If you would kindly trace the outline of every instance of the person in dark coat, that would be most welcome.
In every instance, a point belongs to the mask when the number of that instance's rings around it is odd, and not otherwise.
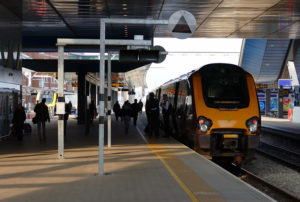
[[[130,119],[132,113],[132,109],[130,104],[129,101],[126,101],[122,107],[121,111],[121,115],[124,122],[125,128],[125,135],[127,135],[128,134]]]
[[[73,102],[69,101],[68,106],[69,114],[73,113],[72,112],[72,106],[73,108],[72,104],[72,103]]]
[[[156,137],[158,138],[159,136],[159,101],[155,98],[154,97],[154,93],[151,92],[149,95],[149,98],[146,103],[146,114],[148,119],[149,131],[149,137],[152,137],[152,133],[154,132]]]
[[[118,101],[117,100],[113,107],[113,111],[115,115],[117,122],[118,120],[118,118],[120,115],[121,108]]]
[[[131,105],[132,111],[132,115],[134,123],[134,126],[136,126],[136,124],[138,116],[138,112],[140,111],[140,107],[138,103],[137,104],[137,99],[134,99],[134,103]]]
[[[14,113],[12,123],[13,121],[13,127],[15,134],[16,134],[19,141],[23,140],[23,135],[24,121],[26,120],[26,116],[23,106],[22,108],[22,104],[19,104],[17,108]]]
[[[139,104],[139,112],[142,112],[143,106],[143,102],[140,100],[138,104]]]
[[[39,140],[42,141],[41,132],[41,126],[42,128],[42,132],[44,142],[46,140],[46,136],[45,123],[46,121],[50,122],[50,118],[48,108],[45,103],[46,103],[46,99],[44,98],[43,98],[41,103],[37,104],[34,110],[34,112],[36,112],[37,123],[38,133]]]

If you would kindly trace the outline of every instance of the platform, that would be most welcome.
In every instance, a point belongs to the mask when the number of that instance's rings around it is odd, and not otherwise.
[[[267,130],[273,131],[271,132],[277,131],[281,133],[290,134],[291,136],[300,140],[300,123],[295,123],[291,122],[287,119],[277,118],[266,117],[262,117],[262,131]]]
[[[92,126],[90,134],[86,135],[84,125],[77,126],[76,120],[69,120],[65,153],[65,159],[61,160],[57,159],[57,123],[54,119],[47,127],[47,142],[40,143],[36,135],[36,126],[34,126],[32,136],[24,136],[24,141],[9,140],[0,142],[0,201],[20,201],[24,202],[41,201],[126,201],[160,201],[164,202],[171,201],[203,201],[207,202],[214,201],[252,201],[272,201],[272,199],[211,162],[205,158],[173,139],[154,139],[146,139],[142,133],[144,125],[140,120],[137,127],[131,125],[127,136],[123,134],[123,123],[112,121],[112,148],[105,147],[104,176],[98,176],[98,149],[97,145],[98,139],[97,133],[98,129],[97,125]]]

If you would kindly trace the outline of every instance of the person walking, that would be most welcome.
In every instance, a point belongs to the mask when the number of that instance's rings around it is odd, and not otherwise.
[[[126,101],[122,107],[121,111],[121,115],[124,122],[125,128],[125,135],[127,135],[129,130],[130,116],[131,118],[132,110],[131,106],[129,102],[130,101]]]
[[[139,112],[142,112],[143,106],[143,101],[142,103],[141,98],[138,104],[139,104]]]
[[[38,133],[39,140],[42,141],[43,138],[44,142],[46,140],[46,136],[45,123],[46,121],[50,122],[50,120],[48,108],[45,103],[46,103],[46,99],[44,98],[43,98],[41,103],[37,104],[34,110],[34,111],[36,114],[37,119]],[[42,128],[42,137],[41,134],[41,126]]]
[[[151,92],[149,95],[149,98],[146,103],[146,114],[148,118],[149,132],[149,137],[152,137],[152,133],[154,133],[157,138],[159,138],[159,101],[155,98],[154,97],[154,93]]]
[[[165,135],[162,137],[166,137],[166,138],[170,136],[170,128],[169,123],[170,125],[169,120],[170,122],[169,118],[171,113],[172,107],[172,106],[168,99],[167,94],[163,94],[163,100],[160,105],[162,108],[162,112],[164,123],[164,127]]]
[[[13,115],[13,119],[12,121],[13,125],[13,129],[15,134],[16,135],[18,140],[21,141],[23,140],[23,135],[24,121],[26,120],[26,116],[23,106],[22,108],[22,104],[18,104],[17,108],[14,113]]]
[[[134,99],[134,103],[131,105],[132,111],[132,115],[134,123],[134,126],[136,126],[136,124],[138,116],[138,112],[140,111],[140,107],[138,103],[137,104],[137,99]]]
[[[115,115],[117,122],[118,120],[118,118],[120,115],[121,108],[118,101],[117,100],[113,107],[113,111]]]

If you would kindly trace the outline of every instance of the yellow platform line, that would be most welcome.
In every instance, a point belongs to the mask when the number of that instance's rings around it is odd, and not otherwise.
[[[158,158],[161,161],[168,171],[177,182],[180,186],[186,193],[193,202],[199,202],[199,200],[197,198],[181,180],[175,173],[173,170],[165,161],[159,154],[153,145],[148,143],[148,142],[144,137],[138,127],[137,129],[138,131],[143,138],[147,144],[148,146],[152,151]]]
[[[153,146],[154,145],[148,144],[148,146],[152,151],[158,158],[163,164],[167,169],[169,172],[177,182],[180,186],[186,193],[193,202],[199,202],[199,200],[197,198],[181,180],[175,173],[173,170],[165,161],[159,154]]]
[[[185,192],[192,201],[201,201],[222,202],[227,201],[215,190],[209,185],[198,175],[188,166],[183,162],[171,151],[162,143],[161,143],[155,139],[146,140],[140,130],[137,128],[138,131],[147,144],[147,145],[162,163],[167,170]]]

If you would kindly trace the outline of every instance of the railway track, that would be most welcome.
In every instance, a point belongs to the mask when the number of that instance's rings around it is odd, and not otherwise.
[[[300,198],[297,197],[274,185],[261,178],[254,174],[242,168],[241,167],[241,172],[243,172],[243,174],[240,178],[258,189],[274,198],[275,200],[280,201],[290,202],[289,201],[295,202],[300,201]]]
[[[297,168],[295,169],[300,170],[300,155],[299,153],[288,148],[270,143],[265,142],[261,141],[258,149],[257,149],[259,152],[283,162],[291,166]]]
[[[300,139],[299,135],[291,131],[288,131],[278,130],[274,128],[262,127],[262,132],[261,134],[259,147],[257,151],[265,155],[269,156],[295,168],[300,171]]]

